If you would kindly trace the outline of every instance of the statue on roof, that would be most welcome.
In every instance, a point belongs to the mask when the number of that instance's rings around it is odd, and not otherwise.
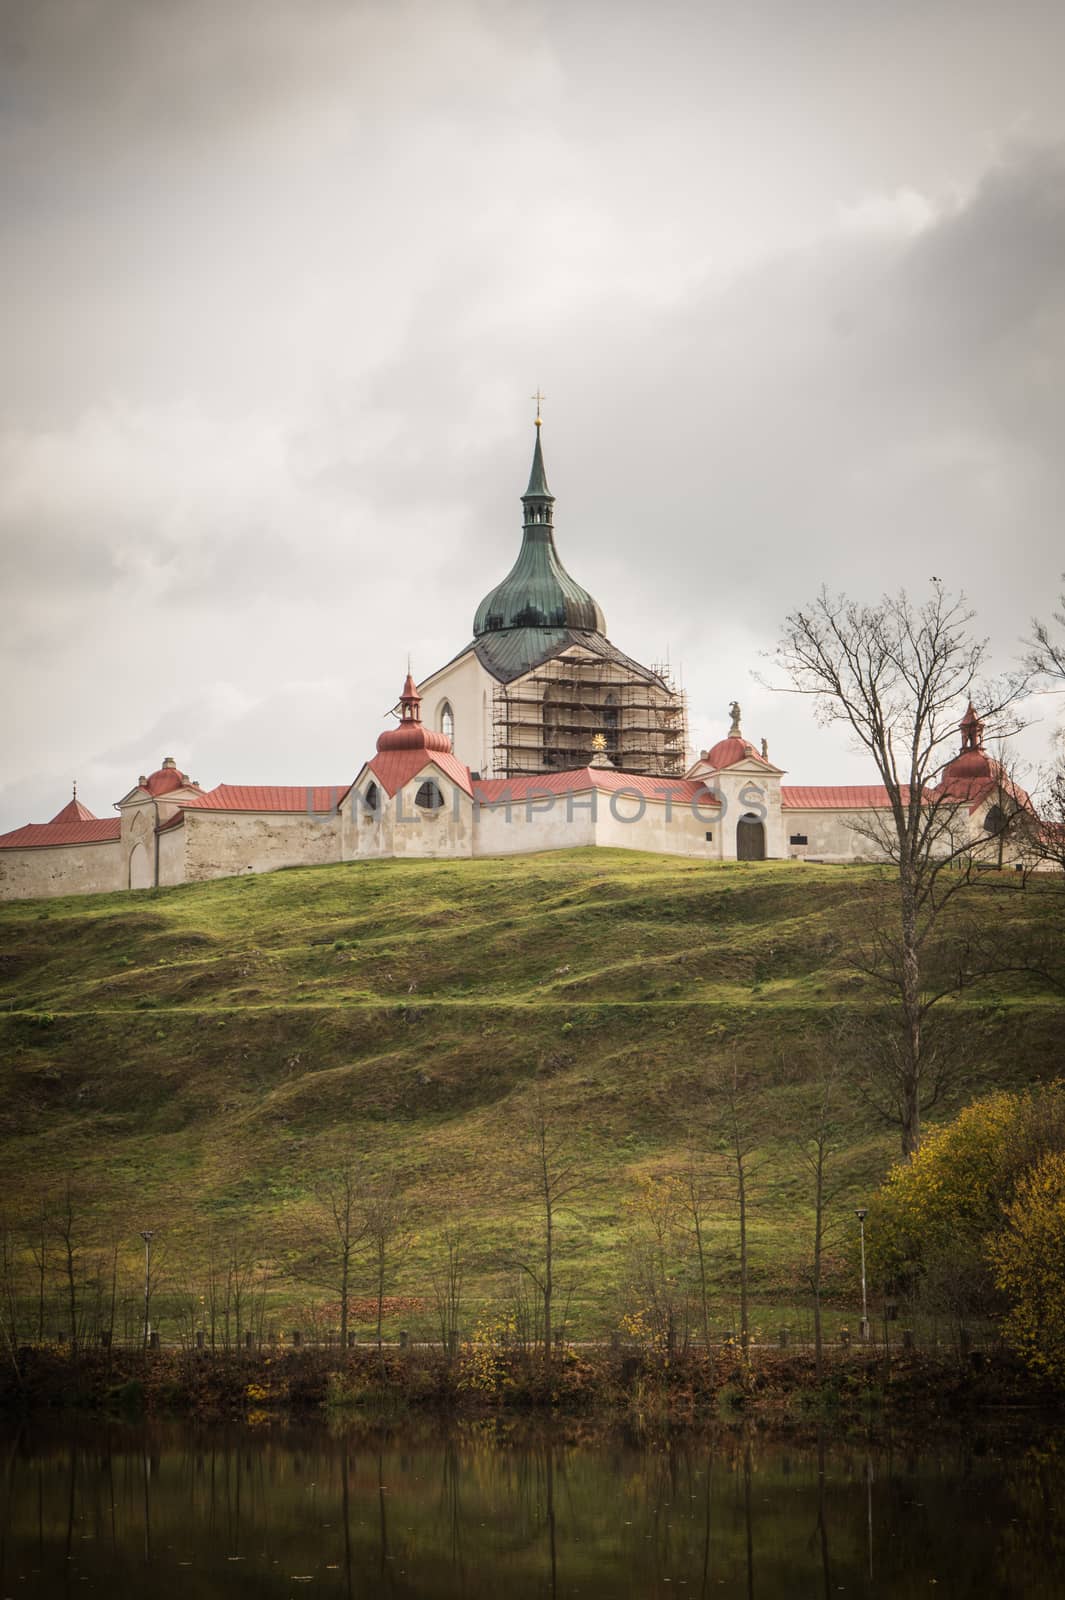
[[[729,710],[731,718],[731,725],[729,731],[729,737],[741,737],[741,729],[740,725],[741,709],[739,702],[734,700],[730,705]]]

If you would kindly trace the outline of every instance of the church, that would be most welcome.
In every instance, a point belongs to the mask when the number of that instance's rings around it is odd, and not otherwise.
[[[48,822],[27,824],[0,837],[0,899],[135,890],[288,867],[375,858],[460,858],[594,846],[656,851],[710,861],[802,858],[829,863],[875,859],[877,824],[888,808],[882,786],[787,786],[784,771],[744,736],[737,702],[718,742],[696,756],[688,748],[686,700],[662,665],[643,665],[610,641],[602,607],[561,562],[537,414],[532,469],[524,495],[521,543],[512,569],[476,606],[470,643],[418,684],[408,671],[394,718],[354,776],[332,787],[220,783],[206,790],[168,756],[115,803],[116,817],[96,818],[75,796]],[[974,848],[1001,833],[1001,807],[1014,792],[983,742],[983,727],[971,705],[961,725],[959,754],[944,768],[937,793],[951,798],[951,840]]]

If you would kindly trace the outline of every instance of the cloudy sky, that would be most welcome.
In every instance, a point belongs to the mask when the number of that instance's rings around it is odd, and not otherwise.
[[[1065,7],[1013,0],[387,0],[0,0],[0,531],[4,590],[2,827],[51,816],[72,779],[98,814],[170,752],[199,781],[347,782],[369,752],[411,656],[422,677],[468,643],[475,604],[513,562],[532,440],[533,389],[546,391],[544,440],[562,559],[603,604],[611,638],[643,661],[669,659],[684,675],[697,745],[721,734],[732,697],[794,782],[869,779],[838,730],[815,730],[807,708],[751,682],[787,611],[826,584],[865,599],[902,583],[919,598],[933,573],[967,591],[1003,663],[1016,654],[1032,612],[1048,612],[1064,560]],[[1029,759],[1045,757],[1055,711],[1025,737]]]

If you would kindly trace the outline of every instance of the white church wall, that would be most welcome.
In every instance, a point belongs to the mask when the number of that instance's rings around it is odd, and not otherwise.
[[[783,813],[786,855],[799,859],[822,859],[841,862],[880,859],[881,854],[870,839],[856,829],[855,824],[860,824],[863,816],[868,823],[874,821],[878,813],[820,809],[802,810],[787,808]]]
[[[643,798],[642,807],[634,791],[627,792],[600,792],[595,841],[597,845],[715,860],[720,858],[722,833],[720,809],[701,798],[694,807],[686,801],[675,801],[668,805],[663,800]]]
[[[0,900],[62,896],[116,891],[126,887],[121,843],[118,839],[86,844],[26,849],[7,849],[0,851]]]
[[[779,774],[768,775],[761,769],[741,764],[704,778],[723,801],[723,812],[721,823],[721,859],[734,861],[737,857],[737,827],[744,816],[754,816],[761,821],[765,830],[765,854],[768,859],[785,858],[788,854],[781,811]]]
[[[462,789],[444,779],[433,769],[428,769],[396,793],[389,805],[393,855],[398,858],[462,858],[473,854],[472,800]],[[437,810],[416,806],[416,796],[424,778],[431,778],[440,790],[444,803]]]
[[[589,792],[547,796],[493,806],[481,805],[476,810],[474,854],[481,856],[501,855],[590,846],[596,844],[596,821],[591,809],[593,797],[599,805],[603,797]]]
[[[185,813],[184,829],[186,833],[185,880],[200,881],[225,876],[274,870],[286,866],[323,864],[340,860],[340,823],[336,814],[313,818],[305,813],[256,813],[191,810]]]
[[[473,854],[473,806],[469,795],[428,761],[422,770],[391,798],[379,787],[377,812],[370,811],[362,802],[373,779],[372,772],[364,771],[342,803],[340,823],[343,859],[388,858],[461,858]],[[435,783],[444,803],[438,808],[419,807],[415,802],[422,784],[427,779]]]
[[[186,878],[186,846],[188,837],[185,824],[163,831],[158,836],[159,885],[170,886],[184,882]]]
[[[450,704],[454,720],[453,750],[458,760],[486,778],[492,774],[492,715],[495,680],[481,664],[472,649],[418,687],[423,698],[422,717],[427,726],[442,732],[442,715],[445,703]]]

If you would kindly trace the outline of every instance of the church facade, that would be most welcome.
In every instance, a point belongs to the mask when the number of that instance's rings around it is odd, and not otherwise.
[[[601,845],[662,852],[711,861],[800,858],[838,862],[882,858],[878,838],[890,804],[882,787],[787,786],[784,772],[743,736],[738,703],[722,738],[695,758],[688,752],[686,703],[664,667],[643,665],[611,643],[601,607],[566,571],[558,555],[538,416],[533,461],[523,505],[522,542],[513,568],[476,609],[471,643],[418,685],[408,673],[398,704],[398,722],[385,730],[353,779],[334,786],[219,785],[204,790],[168,757],[115,803],[116,817],[98,819],[74,797],[49,822],[28,824],[0,837],[0,899],[135,890],[293,866],[381,858],[461,858]],[[1001,807],[1016,804],[1016,792],[983,745],[982,727],[971,705],[960,729],[961,747],[942,775],[935,795],[949,804],[949,847],[981,850],[992,836],[1001,839]]]

